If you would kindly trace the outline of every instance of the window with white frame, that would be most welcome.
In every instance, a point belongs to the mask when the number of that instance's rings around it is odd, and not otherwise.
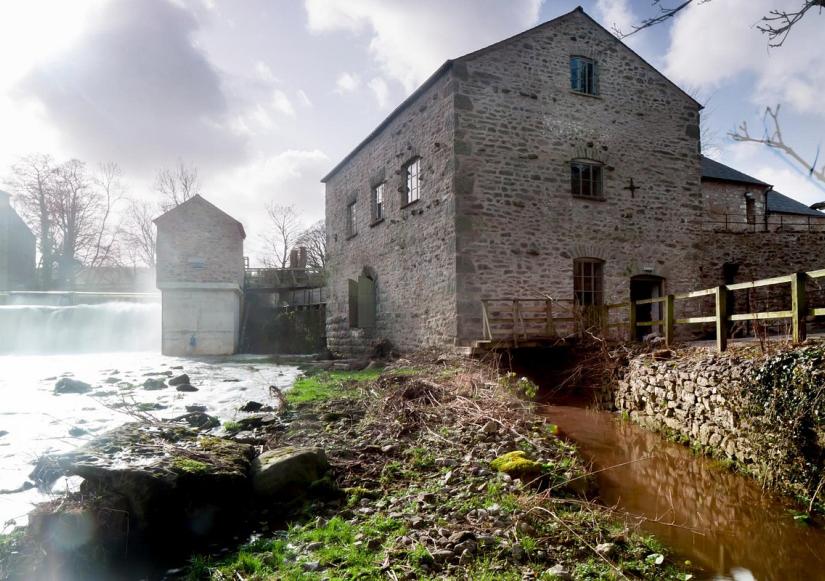
[[[385,210],[385,204],[384,200],[385,190],[385,183],[383,182],[373,187],[372,194],[372,222],[378,222],[384,218]]]
[[[347,205],[346,212],[346,227],[347,237],[351,237],[357,235],[356,208],[356,202],[352,201]]]
[[[594,95],[598,95],[597,76],[597,67],[595,62],[591,59],[580,56],[571,56],[570,61],[571,89],[576,92],[585,94]]]
[[[603,196],[603,190],[602,183],[603,177],[602,166],[600,163],[581,160],[575,160],[571,162],[571,191],[574,196],[601,199]]]
[[[404,198],[404,206],[420,199],[420,184],[421,178],[420,169],[421,157],[416,157],[405,165],[404,172],[405,177]]]

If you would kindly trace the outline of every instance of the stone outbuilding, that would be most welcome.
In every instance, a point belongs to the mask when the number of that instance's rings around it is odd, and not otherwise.
[[[154,220],[157,227],[157,287],[162,293],[162,352],[167,355],[222,355],[234,353],[238,347],[244,276],[243,244],[245,233],[242,224],[200,196],[196,195]]]
[[[34,290],[35,286],[36,256],[36,238],[32,232],[10,204],[11,194],[0,190],[0,291]]]

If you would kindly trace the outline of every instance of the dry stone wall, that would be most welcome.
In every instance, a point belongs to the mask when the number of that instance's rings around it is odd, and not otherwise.
[[[730,459],[748,463],[757,461],[750,445],[746,428],[739,420],[744,385],[753,369],[753,361],[727,356],[708,355],[680,360],[656,361],[649,355],[632,360],[623,378],[618,381],[615,402],[617,409],[628,413],[631,419],[648,428],[659,431],[670,431],[702,446],[708,446]]]

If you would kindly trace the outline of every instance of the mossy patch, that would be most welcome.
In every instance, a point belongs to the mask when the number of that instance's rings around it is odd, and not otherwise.
[[[528,482],[540,477],[542,473],[542,464],[527,457],[526,452],[519,450],[506,453],[491,461],[490,465],[495,470],[509,475],[513,478],[518,478],[525,482]]]
[[[284,393],[289,404],[299,404],[335,398],[351,397],[356,395],[356,389],[360,384],[376,380],[381,374],[381,368],[376,368],[359,371],[339,371],[325,372],[303,376],[296,380],[292,388]]]
[[[181,472],[196,474],[208,472],[210,466],[204,462],[188,458],[177,458],[173,460],[173,468]]]

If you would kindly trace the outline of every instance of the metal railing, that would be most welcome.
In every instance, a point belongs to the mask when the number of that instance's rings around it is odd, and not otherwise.
[[[317,288],[325,285],[325,271],[310,269],[286,268],[246,268],[245,273],[245,289],[281,289],[304,288]]]
[[[765,216],[755,217],[749,220],[741,215],[720,214],[712,215],[715,219],[706,219],[701,222],[702,231],[722,232],[825,232],[825,212],[822,217],[810,216],[788,216],[781,214],[769,214],[766,221]]]

